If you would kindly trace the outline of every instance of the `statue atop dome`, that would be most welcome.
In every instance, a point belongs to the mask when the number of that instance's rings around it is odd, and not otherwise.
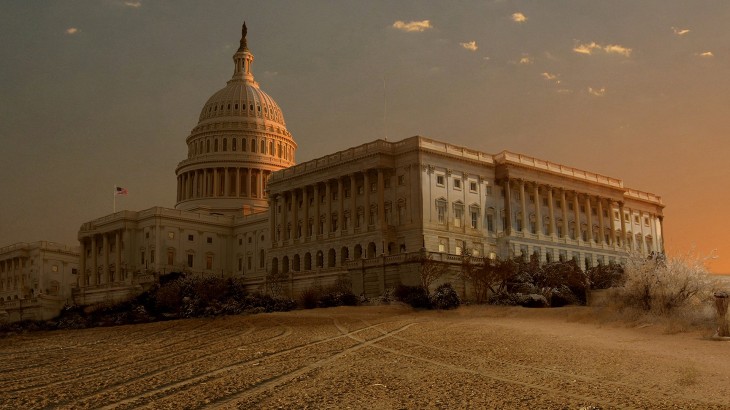
[[[238,50],[239,51],[243,51],[248,50],[247,45],[247,38],[246,40],[247,33],[247,29],[245,21],[244,22],[242,28],[242,36],[240,42],[240,46]]]

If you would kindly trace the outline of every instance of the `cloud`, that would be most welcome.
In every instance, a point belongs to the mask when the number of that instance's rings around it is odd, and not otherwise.
[[[605,95],[606,90],[605,88],[595,89],[589,86],[587,90],[589,94],[590,94],[597,97],[601,97]]]
[[[469,41],[471,42],[467,42],[459,43],[463,48],[472,51],[476,51],[478,48],[477,44],[476,46],[476,41]]]
[[[558,89],[557,92],[561,94],[569,94],[573,92],[573,90],[569,89]]]
[[[629,57],[633,49],[619,45],[615,44],[611,44],[604,46],[594,42],[588,43],[581,43],[574,46],[573,51],[577,53],[587,55],[591,55],[598,51],[602,51],[608,54],[619,54],[624,56]]]
[[[416,21],[411,21],[407,23],[403,21],[397,20],[399,21],[394,22],[392,26],[394,28],[406,32],[422,32],[428,29],[432,29],[433,27],[430,22],[430,20]]]
[[[558,79],[559,75],[560,74],[555,74],[547,72],[544,72],[540,74],[545,80],[553,82],[556,84],[561,84],[561,80]]]
[[[714,56],[713,52],[709,51],[704,51],[706,52],[699,53],[697,54],[698,56],[707,58],[714,57]]]
[[[527,21],[528,19],[524,14],[520,12],[515,12],[517,13],[513,13],[511,16],[512,21],[519,23],[523,23]]]
[[[573,51],[580,54],[584,54],[588,55],[592,54],[594,50],[602,48],[597,44],[595,42],[591,42],[591,43],[584,44],[580,44],[574,47]]]
[[[675,35],[682,36],[686,35],[687,34],[692,30],[688,29],[681,29],[674,27],[672,27],[672,29]]]
[[[78,33],[79,31],[78,29],[74,27],[71,27],[65,30],[66,34],[72,35]]]
[[[125,0],[124,5],[128,7],[137,8],[141,7],[141,1],[126,1]]]
[[[632,49],[631,48],[627,48],[620,45],[608,45],[603,48],[603,49],[606,53],[611,54],[618,54],[623,55],[629,58],[632,51]]]
[[[522,65],[528,65],[533,63],[533,59],[528,55],[523,55],[523,57],[521,57],[518,63]]]

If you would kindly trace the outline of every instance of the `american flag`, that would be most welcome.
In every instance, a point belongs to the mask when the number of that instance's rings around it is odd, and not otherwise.
[[[127,196],[128,194],[128,193],[127,189],[122,187],[117,186],[116,185],[114,194],[117,195]]]

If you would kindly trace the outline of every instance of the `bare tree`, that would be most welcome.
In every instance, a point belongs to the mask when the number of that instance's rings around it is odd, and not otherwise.
[[[427,294],[430,294],[430,285],[447,273],[448,269],[448,264],[442,261],[434,260],[432,254],[424,252],[421,256],[419,262],[420,263],[419,270],[422,288],[423,287]]]

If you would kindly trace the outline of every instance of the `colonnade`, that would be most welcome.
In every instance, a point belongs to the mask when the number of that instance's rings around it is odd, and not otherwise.
[[[289,240],[305,241],[334,236],[338,234],[354,234],[364,228],[359,225],[360,221],[366,226],[381,228],[386,226],[385,180],[387,171],[381,168],[352,173],[290,190],[273,193],[270,199],[270,227],[272,234],[272,243],[276,246],[286,245]],[[357,196],[362,196],[361,206],[358,208]],[[375,197],[375,207],[371,202]]]
[[[7,292],[15,290],[22,290],[25,284],[26,275],[30,272],[25,268],[27,267],[29,258],[19,256],[6,259],[0,261],[0,281],[2,282],[2,286],[0,286],[0,291]]]
[[[177,176],[178,181],[177,188],[177,201],[208,197],[236,197],[263,198],[265,194],[267,177],[272,171],[254,168],[226,167],[218,167],[194,170],[182,173]]]
[[[122,255],[121,236],[121,231],[117,231],[95,234],[88,238],[83,238],[80,242],[79,275],[78,284],[80,288],[123,280],[121,268]],[[114,248],[114,272],[110,268],[112,244]],[[90,275],[87,274],[87,250],[90,250]],[[100,248],[102,261],[101,272],[99,272],[99,258]]]
[[[650,221],[649,226],[653,237],[659,236],[657,245],[663,250],[662,238],[654,230],[654,221],[658,219],[661,231],[662,216],[647,212],[626,207],[625,201],[577,191],[519,179],[506,179],[501,182],[504,189],[504,205],[507,219],[505,229],[507,235],[518,234],[522,236],[535,235],[539,238],[542,235],[558,238],[565,238],[602,245],[627,248],[630,243],[627,225],[634,226],[633,222],[625,218],[626,212],[630,215],[639,214],[639,227],[646,216]],[[548,215],[545,222],[542,216],[543,198],[547,198]],[[528,208],[527,199],[529,195],[533,195],[534,206]],[[556,216],[556,197],[560,206],[559,225]],[[515,229],[513,217],[517,215],[520,229]],[[513,200],[513,188],[517,188],[519,197]],[[613,213],[616,209],[619,214],[618,227]],[[573,218],[574,230],[570,229],[570,218]],[[530,211],[534,212],[534,222],[530,218]],[[519,203],[517,210],[513,209],[515,201]],[[532,222],[536,225],[533,233]]]

